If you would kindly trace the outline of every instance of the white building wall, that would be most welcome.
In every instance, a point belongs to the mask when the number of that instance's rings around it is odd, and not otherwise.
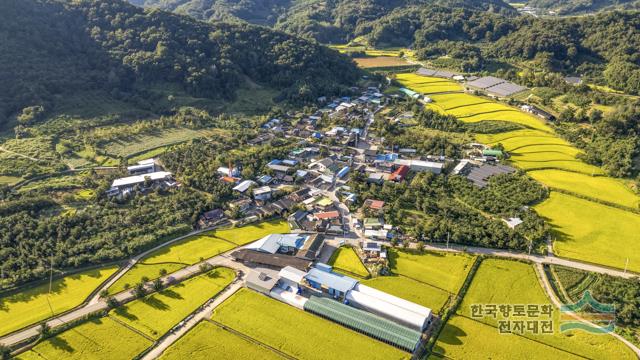
[[[429,318],[421,315],[414,312],[363,293],[358,291],[353,290],[347,293],[346,298],[352,305],[373,313],[396,322],[420,331],[426,328]]]

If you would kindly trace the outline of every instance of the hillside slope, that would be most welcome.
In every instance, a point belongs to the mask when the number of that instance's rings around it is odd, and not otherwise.
[[[440,6],[450,8],[461,8],[493,13],[515,14],[514,10],[501,0],[482,1],[474,0],[286,0],[243,0],[239,1],[225,0],[128,0],[133,4],[146,7],[152,7],[187,14],[198,19],[214,21],[231,19],[269,26],[294,34],[315,39],[324,43],[331,43],[348,41],[356,35],[358,26],[388,15],[395,10],[410,7],[425,8],[423,7]]]
[[[353,83],[358,77],[359,71],[349,59],[333,51],[303,39],[248,24],[206,23],[156,10],[144,10],[122,1],[81,0],[72,2],[49,0],[9,0],[0,2],[0,79],[0,126],[25,107],[39,105],[48,110],[67,95],[94,89],[99,89],[123,99],[142,94],[147,86],[166,83],[177,85],[193,96],[233,100],[237,89],[247,80],[280,91],[278,99],[300,102],[315,99],[316,94],[333,94]]]
[[[640,1],[636,0],[529,0],[527,5],[549,12],[553,12],[559,15],[574,15],[592,13],[600,11],[625,10],[640,10]]]

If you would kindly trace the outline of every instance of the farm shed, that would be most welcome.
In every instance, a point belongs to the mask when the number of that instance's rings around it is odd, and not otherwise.
[[[355,288],[347,294],[346,298],[350,304],[357,307],[393,321],[420,331],[424,330],[430,323],[432,318],[432,314],[431,310],[425,307],[389,294],[358,283]]]
[[[145,183],[147,180],[153,183],[172,179],[172,173],[163,171],[159,172],[147,173],[147,174],[131,176],[123,178],[115,179],[112,184],[112,188],[116,188],[119,189],[128,187],[132,187],[136,185]]]
[[[250,187],[256,185],[256,184],[254,181],[250,180],[246,180],[241,182],[232,189],[241,193],[242,193],[246,192]]]
[[[414,160],[408,159],[396,159],[394,162],[395,165],[403,166],[409,166],[410,170],[418,172],[421,171],[428,171],[432,172],[436,174],[440,174],[445,164],[435,162],[419,160],[413,159]]]
[[[303,270],[309,268],[312,262],[304,259],[288,255],[278,254],[271,254],[259,252],[248,249],[241,249],[231,253],[231,257],[235,260],[243,263],[264,265],[269,267],[280,268],[288,266]]]
[[[305,278],[311,287],[318,290],[326,290],[328,294],[337,297],[344,297],[346,293],[355,287],[358,283],[355,279],[331,272],[331,266],[321,267],[316,266],[309,271]]]
[[[246,284],[247,287],[254,290],[265,294],[269,294],[278,281],[278,277],[273,277],[263,272],[253,270],[247,275]]]
[[[301,248],[297,251],[296,256],[300,258],[311,260],[315,260],[319,256],[321,251],[324,244],[324,239],[323,235],[319,234],[311,234],[306,240]]]
[[[503,155],[503,152],[500,150],[488,149],[486,149],[482,151],[482,155],[485,156],[489,156],[498,157]]]
[[[421,339],[421,333],[417,331],[407,328],[377,316],[327,298],[312,296],[304,305],[304,310],[325,318],[389,344],[410,352],[414,351],[420,343]]]

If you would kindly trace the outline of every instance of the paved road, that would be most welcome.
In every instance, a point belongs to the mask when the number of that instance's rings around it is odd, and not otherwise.
[[[202,229],[194,231],[182,236],[180,236],[146,251],[131,258],[127,262],[125,266],[118,270],[117,274],[112,277],[97,290],[94,295],[89,301],[88,304],[96,304],[101,300],[100,296],[100,292],[109,288],[136,264],[139,260],[143,258],[149,254],[157,250],[189,237],[195,235],[208,231],[215,229],[215,226],[210,228]]]
[[[447,246],[443,244],[436,244],[434,245],[425,245],[425,250],[459,252],[465,252],[473,254],[478,254],[517,259],[527,260],[535,263],[559,265],[581,270],[609,275],[627,279],[637,277],[638,274],[601,266],[593,264],[589,264],[567,259],[556,257],[552,255],[531,255],[514,251],[486,248],[469,246],[453,245]]]
[[[200,272],[200,265],[207,263],[214,266],[223,266],[238,270],[247,273],[249,268],[240,263],[233,261],[228,254],[236,249],[211,258],[199,263],[184,268],[161,278],[165,283],[169,280],[173,283],[180,282]],[[98,299],[98,300],[59,316],[49,319],[46,324],[53,328],[80,318],[97,311],[108,309],[105,299]],[[0,338],[0,343],[7,346],[20,343],[39,334],[39,325],[35,325]],[[135,300],[133,289],[116,294],[114,297],[122,304]],[[146,284],[149,292],[153,291],[151,281]]]
[[[244,276],[236,280],[237,281],[215,298],[213,302],[194,314],[194,316],[181,327],[164,338],[154,346],[152,350],[147,353],[141,360],[149,360],[158,358],[163,352],[199,323],[199,322],[212,316],[214,309],[244,286]]]
[[[536,272],[538,276],[538,279],[541,283],[541,285],[547,294],[547,295],[556,308],[562,307],[563,303],[559,301],[544,271],[543,265],[541,263],[537,263],[535,267]],[[614,337],[623,343],[631,349],[636,355],[640,360],[640,349],[632,343],[623,337],[616,333],[610,333],[610,335]],[[583,318],[575,313],[572,312],[568,313],[564,313],[564,314],[584,323],[597,327],[597,325]]]

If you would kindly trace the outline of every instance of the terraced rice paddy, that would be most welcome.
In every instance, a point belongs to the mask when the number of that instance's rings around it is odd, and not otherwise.
[[[554,244],[554,252],[559,256],[577,259],[618,268],[624,268],[627,260],[629,258],[628,270],[640,272],[640,215],[612,207],[556,192],[552,192],[549,199],[535,207],[536,211],[553,225],[555,239]]]
[[[556,358],[569,359],[585,357],[595,359],[605,358],[626,359],[636,358],[631,350],[611,336],[590,334],[583,332],[560,333],[558,329],[558,312],[556,308],[553,317],[554,322],[554,335],[535,335],[528,333],[523,335],[507,334],[500,335],[497,328],[498,320],[490,316],[475,319],[471,315],[471,306],[475,304],[503,304],[507,305],[530,304],[549,304],[550,302],[539,283],[533,267],[528,264],[508,260],[488,259],[481,264],[470,287],[458,309],[456,316],[452,317],[443,330],[434,348],[435,352],[453,359],[479,358],[510,359],[529,358],[533,353],[544,358]],[[527,320],[535,317],[516,317],[512,315],[509,320]]]
[[[226,268],[217,268],[206,274],[200,275],[141,299],[122,306],[112,311],[109,316],[136,329],[150,338],[157,339],[179,322],[231,283],[236,275],[233,270]]]
[[[150,150],[165,146],[184,142],[192,139],[210,136],[220,132],[219,131],[203,130],[194,130],[186,128],[175,128],[173,129],[164,129],[155,133],[133,136],[129,139],[124,139],[113,141],[104,145],[103,148],[107,153],[116,156],[129,156],[141,153]]]
[[[0,298],[0,335],[17,330],[78,306],[102,283],[112,274],[116,271],[117,267],[108,267],[67,276],[52,282],[51,293],[49,293],[49,282],[11,295]]]
[[[602,169],[583,162],[578,157],[581,151],[559,137],[540,119],[510,106],[468,94],[457,93],[431,95],[433,102],[428,107],[459,117],[464,122],[476,122],[484,120],[501,120],[520,124],[528,128],[496,134],[476,134],[476,141],[489,145],[502,144],[511,157],[510,161],[516,166],[529,172],[532,177],[551,188],[595,200],[589,201],[572,196],[555,194],[537,208],[550,222],[558,232],[555,248],[559,255],[585,261],[623,268],[627,257],[630,257],[630,269],[640,269],[640,263],[634,254],[638,254],[638,215],[603,205],[594,201],[601,201],[621,206],[638,209],[639,199],[623,182],[607,177]],[[428,92],[430,83],[438,83],[444,79],[422,77],[415,74],[399,74],[397,78],[404,86],[417,91]],[[458,85],[451,81],[450,86]]]
[[[355,252],[355,250],[349,247],[340,247],[335,251],[330,260],[329,264],[333,266],[336,271],[342,271],[348,274],[354,274],[360,277],[368,277],[369,273],[358,256]]]
[[[411,73],[402,73],[396,75],[396,79],[405,86],[423,94],[433,94],[445,92],[461,92],[462,88],[459,84],[442,78],[437,78],[425,77]],[[463,94],[455,94],[458,95],[465,95]]]
[[[359,67],[364,68],[393,67],[408,66],[412,65],[402,58],[398,57],[384,56],[374,56],[376,57],[371,57],[355,58],[354,60],[358,65]]]
[[[93,320],[66,331],[59,335],[41,342],[31,350],[19,355],[17,359],[26,360],[61,359],[69,360],[100,359],[131,359],[153,344],[152,341],[109,318],[109,317]]]
[[[339,325],[247,289],[242,289],[214,310],[212,319],[261,343],[277,349],[293,357],[308,360],[325,360],[330,353],[332,359],[362,359],[377,360],[410,359],[410,354],[356,332],[350,330]]]
[[[238,335],[223,329],[219,326],[207,321],[203,321],[196,326],[164,352],[160,358],[164,360],[180,360],[184,359],[197,360],[207,360],[212,358],[212,354],[224,354],[224,358],[230,360],[240,360],[251,359],[272,360],[285,358],[268,348],[258,345]]]
[[[259,239],[273,233],[288,233],[290,230],[286,221],[280,220],[276,221],[268,221],[237,228],[216,230],[189,237],[151,253],[144,258],[109,288],[111,294],[125,290],[127,284],[131,287],[140,281],[144,277],[154,279],[160,276],[159,271],[163,269],[170,273],[198,262],[202,259],[206,259]]]
[[[570,192],[583,196],[631,208],[638,209],[640,198],[632,191],[620,180],[602,176],[593,176],[559,170],[540,170],[528,172],[529,176],[552,188]]]

